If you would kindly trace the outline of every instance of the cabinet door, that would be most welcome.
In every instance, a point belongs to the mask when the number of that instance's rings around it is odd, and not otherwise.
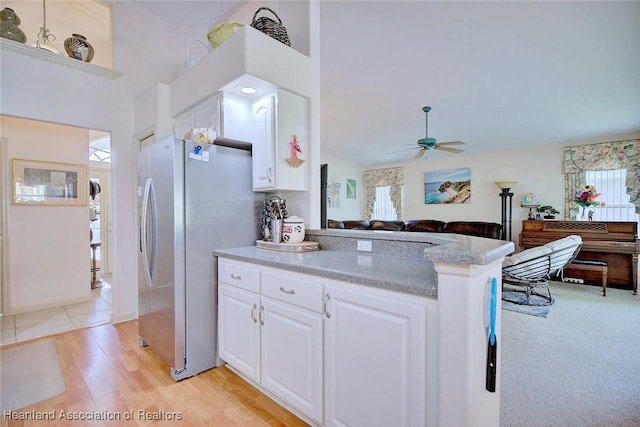
[[[193,111],[187,111],[187,112],[175,118],[174,123],[174,137],[177,139],[184,139],[184,135],[189,131],[194,128],[194,116]]]
[[[218,288],[219,296],[218,308],[219,324],[219,356],[226,362],[256,381],[260,381],[260,332],[259,317],[260,297],[256,294],[238,289],[221,283]]]
[[[275,184],[274,178],[275,174],[274,155],[275,146],[274,125],[274,107],[275,99],[272,95],[258,101],[252,105],[252,139],[253,173],[253,189],[260,191],[274,188]]]
[[[262,302],[262,385],[317,422],[322,423],[323,368],[322,359],[322,315],[263,297]]]
[[[325,329],[325,426],[411,426],[426,425],[426,305],[415,304],[370,293],[325,285],[326,312]]]
[[[222,103],[222,94],[219,93],[195,107],[193,110],[194,120],[194,127],[201,128],[213,127],[215,129],[218,136],[221,134],[221,128],[220,123]]]

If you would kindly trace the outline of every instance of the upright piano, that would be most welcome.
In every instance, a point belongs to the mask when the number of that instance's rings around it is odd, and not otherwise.
[[[634,222],[609,222],[538,220],[522,220],[522,231],[519,237],[519,246],[521,250],[542,245],[554,240],[574,234],[582,236],[583,244],[577,259],[602,261],[608,262],[608,285],[615,287],[633,290],[635,295],[637,291],[638,277],[637,279],[638,257],[640,250],[640,239],[638,239],[638,224]],[[600,283],[600,278],[596,272],[572,270],[568,268],[564,271],[566,277],[582,278],[587,282]]]

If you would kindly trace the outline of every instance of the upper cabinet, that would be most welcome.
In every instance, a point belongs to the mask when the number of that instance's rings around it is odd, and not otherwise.
[[[306,161],[308,142],[307,122],[308,114],[307,99],[303,97],[281,89],[276,89],[276,95],[267,95],[252,104],[252,119],[251,123],[253,151],[253,169],[254,191],[262,191],[281,190],[304,191],[308,189],[307,181],[308,165]]]
[[[286,190],[303,191],[308,190],[308,99],[312,96],[313,84],[312,62],[309,57],[260,32],[249,26],[245,26],[171,83],[169,87],[170,115],[175,121],[175,137],[182,138],[191,128],[214,127],[218,137],[230,140],[248,141],[252,144],[254,191]],[[257,92],[252,95],[243,95],[240,90],[246,86],[252,86]]]
[[[229,94],[219,92],[210,98],[183,113],[175,118],[174,129],[175,138],[183,139],[185,134],[193,128],[214,128],[216,132],[216,140],[250,142],[252,137],[250,125],[251,115],[250,111],[251,105],[249,100]]]

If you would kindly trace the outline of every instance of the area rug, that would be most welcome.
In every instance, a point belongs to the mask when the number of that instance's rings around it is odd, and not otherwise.
[[[510,291],[505,290],[502,294],[502,309],[542,317],[548,317],[550,312],[550,307],[555,301],[555,296],[552,295],[552,299],[551,303],[546,297],[539,296],[541,295],[532,294],[528,303],[527,304],[525,291]]]
[[[2,412],[16,410],[61,394],[65,389],[64,379],[61,370],[54,342],[51,338],[27,344],[14,346],[0,351],[0,408]]]

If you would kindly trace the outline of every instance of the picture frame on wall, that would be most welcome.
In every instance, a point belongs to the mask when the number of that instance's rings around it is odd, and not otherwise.
[[[431,204],[471,203],[471,168],[453,168],[448,169],[424,172],[424,204]]]
[[[355,179],[346,179],[346,198],[349,199],[356,199],[356,188],[357,184]]]
[[[88,190],[87,166],[83,164],[62,163],[14,158],[12,164],[13,205],[47,205],[70,206],[87,206]]]

